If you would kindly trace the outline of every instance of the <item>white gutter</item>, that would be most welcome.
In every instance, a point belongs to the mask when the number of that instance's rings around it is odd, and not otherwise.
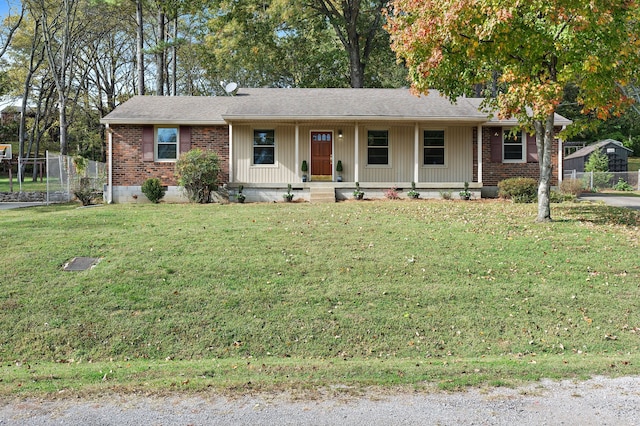
[[[229,121],[211,119],[213,120],[178,120],[174,118],[170,119],[159,119],[155,118],[143,119],[138,118],[130,119],[119,119],[116,118],[112,119],[104,119],[100,120],[100,124],[111,125],[109,124],[120,125],[161,125],[204,126],[226,126]]]
[[[362,121],[389,122],[436,122],[440,123],[444,122],[460,124],[466,123],[469,124],[479,124],[488,122],[487,117],[471,116],[458,117],[444,116],[369,116],[331,115],[321,116],[310,116],[298,115],[294,116],[286,115],[281,116],[275,115],[223,115],[223,119],[227,121],[292,121],[296,122],[307,121],[334,121],[339,122]]]

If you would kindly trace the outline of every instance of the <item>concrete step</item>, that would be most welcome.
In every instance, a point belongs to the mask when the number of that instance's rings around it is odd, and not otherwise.
[[[320,203],[324,202],[328,203],[336,201],[335,194],[335,188],[331,186],[327,186],[315,187],[311,186],[310,189],[310,203]]]

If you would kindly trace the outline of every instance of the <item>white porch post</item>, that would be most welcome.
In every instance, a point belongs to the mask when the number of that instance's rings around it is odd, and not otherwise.
[[[106,126],[108,141],[108,179],[107,204],[113,204],[113,132],[110,128],[108,123]],[[48,150],[47,153],[48,156]]]
[[[354,180],[355,182],[359,182],[359,125],[356,121],[355,125],[354,136]]]
[[[299,157],[299,125],[297,122],[295,125],[295,157],[296,171],[295,175],[296,177],[296,181],[300,180],[301,179],[300,174],[300,170],[298,165],[300,164]]]
[[[478,125],[477,130],[477,148],[478,168],[477,172],[478,176],[478,183],[483,183],[483,160],[482,156],[483,148],[483,141],[482,132],[483,128],[482,125]]]
[[[558,185],[563,179],[563,140],[559,138],[558,139]],[[563,126],[563,130],[564,130],[566,126]]]
[[[233,145],[233,126],[230,122],[229,125],[229,183],[232,183],[234,180],[234,166]]]
[[[419,124],[415,122],[414,129],[414,176],[413,181],[417,183],[419,180],[419,169],[420,159],[419,161],[420,154],[419,149],[420,145]]]

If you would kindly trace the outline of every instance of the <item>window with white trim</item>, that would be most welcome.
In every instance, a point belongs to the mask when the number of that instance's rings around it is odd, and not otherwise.
[[[275,165],[275,130],[271,129],[264,130],[254,129],[253,148],[253,165]]]
[[[368,130],[367,141],[367,165],[389,165],[389,143],[388,130]]]
[[[179,127],[157,127],[155,134],[155,157],[157,161],[173,161],[177,160],[179,139]]]
[[[519,130],[515,132],[511,129],[503,129],[503,162],[521,162],[525,161],[526,148],[526,134]]]
[[[445,165],[445,134],[444,130],[424,130],[423,135],[423,166],[441,165]]]

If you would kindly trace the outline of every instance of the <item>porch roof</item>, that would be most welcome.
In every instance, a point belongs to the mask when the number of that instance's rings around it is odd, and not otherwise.
[[[454,104],[434,90],[427,96],[415,96],[407,89],[245,89],[239,96],[244,102],[234,104],[222,115],[227,121],[296,120],[367,121],[425,121],[482,123],[488,120],[487,114],[480,111],[472,104],[465,99],[460,99]]]

